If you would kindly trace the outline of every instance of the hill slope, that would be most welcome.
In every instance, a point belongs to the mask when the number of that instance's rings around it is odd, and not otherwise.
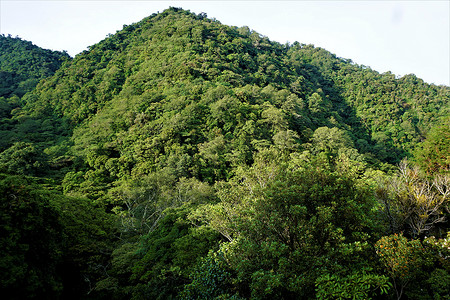
[[[247,28],[231,27],[185,11],[172,9],[129,26],[102,41],[77,57],[25,98],[24,113],[47,119],[49,113],[70,123],[74,134],[72,140],[83,156],[101,157],[127,166],[127,170],[113,171],[119,177],[125,174],[146,174],[166,167],[177,170],[177,176],[193,176],[210,181],[227,178],[230,166],[251,163],[253,152],[262,147],[274,144],[274,137],[289,134],[296,144],[308,142],[316,128],[324,126],[341,128],[347,132],[358,150],[383,161],[395,162],[408,154],[437,120],[448,113],[450,94],[448,87],[429,85],[411,75],[396,80],[392,74],[380,74],[367,68],[355,65],[322,49],[296,43],[292,46],[275,43]],[[206,165],[213,166],[214,170],[205,171]]]
[[[30,42],[8,36],[0,35],[0,97],[8,98],[14,94],[20,97],[34,88],[41,79],[51,76],[61,65],[65,61],[71,59],[67,53],[56,51],[46,50],[34,45]]]
[[[41,80],[54,74],[57,69],[66,61],[71,60],[70,56],[66,53],[56,51],[46,50],[34,45],[30,42],[8,36],[0,35],[0,134],[2,138],[0,140],[0,152],[9,147],[15,142],[23,140],[29,140],[28,135],[33,135],[37,128],[36,122],[25,124],[27,121],[13,117],[14,113],[18,111],[23,104],[19,99],[26,93],[32,91]]]

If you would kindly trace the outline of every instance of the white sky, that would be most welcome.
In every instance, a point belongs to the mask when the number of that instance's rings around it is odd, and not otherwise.
[[[246,25],[261,34],[281,43],[296,41],[325,48],[340,57],[352,59],[356,63],[368,66],[377,71],[382,72],[390,71],[399,76],[412,73],[430,83],[450,85],[450,0],[432,1],[280,1],[127,1],[122,0],[110,1],[85,1],[0,0],[0,33],[20,37],[46,49],[67,50],[71,57],[103,39],[109,34],[121,29],[123,25],[137,22],[155,12],[161,12],[170,6],[181,7],[196,13],[205,12],[211,18],[215,18],[225,25],[242,26]]]

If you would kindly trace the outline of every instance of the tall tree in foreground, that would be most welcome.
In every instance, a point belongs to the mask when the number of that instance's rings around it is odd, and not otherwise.
[[[272,149],[259,153],[252,168],[247,171],[241,170],[233,181],[218,184],[220,203],[203,206],[192,215],[193,219],[204,221],[227,238],[230,242],[222,245],[221,250],[225,259],[235,275],[234,282],[240,296],[265,299],[272,298],[311,298],[317,293],[324,298],[331,295],[331,290],[325,286],[333,281],[343,285],[342,291],[363,295],[359,299],[384,292],[389,288],[387,277],[378,275],[372,272],[373,266],[370,262],[375,254],[370,247],[372,224],[370,213],[373,205],[368,188],[361,185],[349,174],[344,174],[341,168],[328,161],[325,153],[319,153],[318,158],[304,157],[289,162],[279,158],[280,154]],[[367,281],[358,285],[351,281],[362,278]],[[364,286],[370,282],[375,289],[365,290]]]

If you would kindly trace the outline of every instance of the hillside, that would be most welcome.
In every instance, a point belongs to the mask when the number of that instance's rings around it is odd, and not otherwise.
[[[233,27],[181,9],[172,8],[125,27],[59,67],[54,60],[28,59],[36,73],[29,74],[15,64],[1,68],[31,82],[51,74],[20,98],[20,105],[1,118],[0,172],[0,189],[11,196],[2,197],[5,220],[0,226],[18,238],[5,240],[4,253],[8,253],[0,262],[9,270],[0,282],[3,289],[16,291],[25,282],[31,287],[18,295],[85,298],[224,299],[254,298],[259,299],[330,298],[340,295],[360,295],[360,300],[395,295],[410,282],[428,282],[423,290],[410,283],[408,298],[418,294],[437,298],[446,294],[445,287],[434,288],[443,275],[450,284],[449,265],[436,255],[448,229],[448,167],[450,87],[430,85],[411,74],[397,79],[392,73],[379,73],[309,44],[278,44],[246,27]],[[52,252],[42,260],[52,266],[45,276],[32,277],[43,272],[42,262],[25,250],[36,245],[32,228],[47,228],[45,238]],[[406,262],[389,252],[384,256],[385,247],[405,252]],[[17,63],[24,54],[11,51],[8,61]],[[27,205],[8,207],[12,199],[27,199]],[[393,263],[402,264],[406,271],[392,269]],[[427,193],[418,195],[415,191],[427,186]],[[12,261],[26,261],[14,270]],[[42,60],[49,71],[37,68]],[[433,242],[424,242],[425,235],[433,236]]]
[[[3,151],[14,143],[24,138],[24,136],[31,133],[25,125],[17,119],[13,120],[13,112],[24,104],[19,99],[26,93],[32,91],[41,80],[54,74],[57,69],[66,61],[71,59],[67,53],[43,49],[27,41],[9,36],[0,35],[0,133],[1,137],[0,144],[0,151]]]
[[[20,97],[34,88],[41,79],[53,75],[63,62],[71,58],[67,53],[43,49],[27,41],[9,36],[0,35],[0,97],[10,98],[13,95]]]
[[[222,141],[227,147],[222,154],[214,153],[223,160],[222,166],[252,162],[252,154],[259,145],[271,145],[277,133],[290,131],[300,143],[308,142],[315,129],[322,126],[335,127],[347,131],[358,150],[382,161],[395,162],[408,155],[417,143],[424,139],[426,132],[439,118],[448,114],[450,94],[448,87],[428,85],[412,75],[397,79],[391,74],[380,74],[337,57],[322,49],[296,43],[290,46],[272,42],[247,28],[234,28],[185,12],[172,13],[166,12],[129,26],[93,46],[26,97],[25,114],[52,113],[75,129],[73,140],[76,149],[87,151],[93,147],[100,153],[104,152],[128,162],[136,169],[141,169],[141,162],[145,160],[143,174],[166,167],[170,161],[184,161],[185,154],[193,160],[181,169],[182,174],[212,181],[226,178],[226,170],[214,171],[220,175],[194,173],[202,161],[207,161],[196,145]],[[140,154],[150,147],[152,153]]]

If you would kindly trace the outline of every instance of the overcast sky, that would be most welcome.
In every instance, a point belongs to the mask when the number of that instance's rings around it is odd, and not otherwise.
[[[155,12],[161,12],[170,6],[181,7],[196,13],[205,12],[211,18],[215,18],[223,24],[237,26],[247,26],[270,39],[283,43],[296,41],[325,48],[340,57],[352,59],[356,63],[368,66],[380,73],[390,71],[399,76],[412,73],[430,83],[450,85],[450,0],[434,1],[287,1],[126,1],[121,0],[111,1],[80,1],[56,0],[52,1],[32,0],[27,1],[13,0],[0,0],[0,33],[20,37],[46,49],[66,50],[72,57],[103,39],[109,34],[121,29],[123,25],[137,22]]]

